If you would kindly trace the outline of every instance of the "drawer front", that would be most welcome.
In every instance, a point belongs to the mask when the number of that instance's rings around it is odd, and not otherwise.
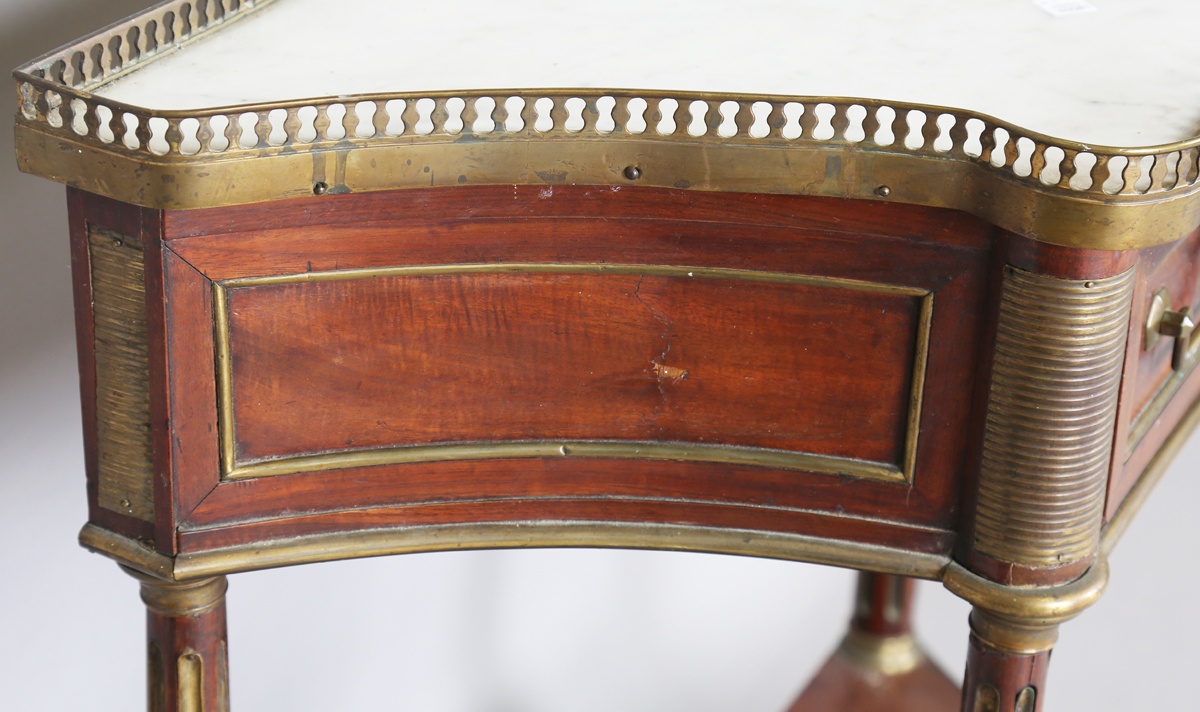
[[[990,228],[952,212],[901,206],[889,217],[846,201],[655,192],[669,212],[637,191],[516,191],[524,215],[506,214],[478,190],[396,194],[375,220],[261,226],[262,219],[209,235],[197,230],[166,242],[173,271],[171,307],[179,324],[202,313],[211,325],[211,351],[181,345],[171,354],[177,438],[191,455],[176,459],[175,480],[211,483],[181,525],[180,548],[187,551],[324,531],[437,523],[594,519],[781,531],[946,552],[955,522],[958,478],[964,468],[988,278]]]
[[[733,462],[909,482],[918,441],[915,425],[923,394],[933,297],[927,290],[794,274],[672,266],[495,264],[402,268],[218,282],[218,339],[229,368],[222,370],[225,477],[252,477],[366,464],[538,456],[590,456]]]
[[[1174,357],[1175,339],[1169,336],[1147,337],[1147,326],[1151,321],[1159,320],[1162,308],[1179,312],[1188,308],[1194,321],[1200,312],[1200,230],[1174,244],[1144,250],[1139,268],[1138,290],[1135,296],[1122,399],[1123,407],[1118,434],[1117,450],[1105,514],[1111,517],[1200,391],[1200,358],[1192,357],[1177,364]],[[1161,310],[1153,307],[1157,295]]]

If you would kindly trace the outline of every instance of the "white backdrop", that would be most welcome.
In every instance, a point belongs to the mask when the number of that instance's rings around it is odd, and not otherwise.
[[[229,610],[233,705],[239,710],[409,710],[417,712],[646,712],[742,710],[780,712],[837,641],[849,614],[851,572],[792,563],[689,554],[568,550],[429,554],[316,565],[230,577]],[[0,104],[0,528],[0,710],[138,710],[144,703],[143,611],[135,582],[110,563],[77,547],[74,536],[86,518],[63,187],[16,173],[12,151],[13,91]],[[1200,439],[1193,438],[1111,559],[1113,580],[1104,600],[1065,627],[1051,669],[1048,710],[1098,712],[1195,709],[1193,674],[1200,666],[1200,618],[1192,602],[1200,581],[1194,508],[1200,504]],[[0,0],[0,66],[11,67],[143,7],[132,0]],[[919,588],[918,632],[935,659],[956,677],[962,669],[966,646],[966,606],[933,583]]]

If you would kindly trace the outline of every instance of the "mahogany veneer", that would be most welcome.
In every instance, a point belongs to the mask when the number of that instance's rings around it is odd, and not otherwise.
[[[69,189],[91,525],[181,563],[240,551],[240,568],[255,568],[252,551],[356,533],[438,531],[450,539],[476,526],[593,526],[597,545],[673,546],[674,531],[736,533],[753,553],[838,562],[838,557],[754,548],[759,537],[838,544],[944,566],[954,559],[987,585],[1064,586],[1093,568],[1097,551],[1050,566],[1003,549],[979,530],[988,457],[997,352],[1013,347],[998,336],[1020,299],[1007,292],[1015,269],[1063,295],[1135,274],[1104,517],[1111,518],[1200,393],[1200,374],[1172,371],[1168,349],[1143,350],[1142,331],[1151,294],[1165,286],[1179,305],[1196,300],[1200,231],[1174,244],[1123,253],[1072,249],[1031,241],[956,211],[871,201],[618,187],[464,186],[309,198],[193,211],[152,211]],[[142,245],[148,354],[144,383],[153,476],[152,513],[114,498],[99,446],[94,272],[88,238],[95,229]],[[1013,650],[1002,610],[973,639],[963,709],[1017,709],[1038,709],[1055,621],[1030,623],[1036,650]],[[797,704],[870,710],[886,702],[944,707],[956,691],[928,665],[899,677],[876,678],[836,656]],[[224,654],[223,603],[203,616],[151,614],[152,640],[174,650],[194,638],[204,660]],[[648,538],[612,538],[622,525],[660,533]],[[855,623],[866,635],[893,636],[864,618]],[[206,678],[207,696],[228,694]]]

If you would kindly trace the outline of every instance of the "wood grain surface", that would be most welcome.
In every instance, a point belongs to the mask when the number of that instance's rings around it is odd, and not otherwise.
[[[241,462],[272,462],[281,457],[441,442],[582,440],[706,444],[784,450],[902,465],[907,434],[919,428],[912,485],[777,467],[644,459],[564,458],[380,464],[221,482],[187,515],[179,546],[206,548],[266,536],[434,521],[493,521],[563,517],[750,527],[830,536],[944,551],[956,520],[957,480],[965,453],[993,229],[973,218],[948,211],[797,197],[699,194],[668,190],[522,187],[410,191],[163,215],[169,252],[224,288],[229,310],[236,454]],[[934,299],[922,409],[908,422],[923,293]],[[424,275],[350,272],[455,265],[502,268],[517,263],[527,271]],[[687,268],[785,275],[784,281],[686,277]],[[179,366],[197,376],[214,362],[212,352],[190,347],[176,351]],[[171,305],[176,323],[202,324],[202,298],[189,295]],[[193,378],[174,387],[178,403],[210,386]],[[628,265],[622,275],[587,272],[596,265]],[[637,266],[679,268],[674,273],[637,273]],[[283,284],[254,283],[256,278],[281,276]],[[197,417],[176,411],[178,424]]]
[[[436,443],[565,440],[669,442],[763,448],[850,458],[902,468],[913,370],[919,346],[920,298],[829,285],[783,284],[713,278],[636,274],[536,273],[397,276],[245,287],[229,290],[234,418],[239,462],[334,451]]]

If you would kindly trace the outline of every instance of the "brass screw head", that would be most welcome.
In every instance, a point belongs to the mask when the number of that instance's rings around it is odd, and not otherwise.
[[[885,185],[881,185],[875,191],[878,196],[883,197],[887,197],[891,195],[891,190],[889,186]]]
[[[327,193],[328,187],[326,183],[322,182],[316,182],[313,187],[313,193],[316,195],[323,195]]]
[[[120,505],[124,508],[129,509],[131,505],[130,500],[128,499],[123,499],[120,501]]]
[[[640,178],[641,172],[639,168],[631,165],[624,169],[624,176],[629,180],[636,180]]]

